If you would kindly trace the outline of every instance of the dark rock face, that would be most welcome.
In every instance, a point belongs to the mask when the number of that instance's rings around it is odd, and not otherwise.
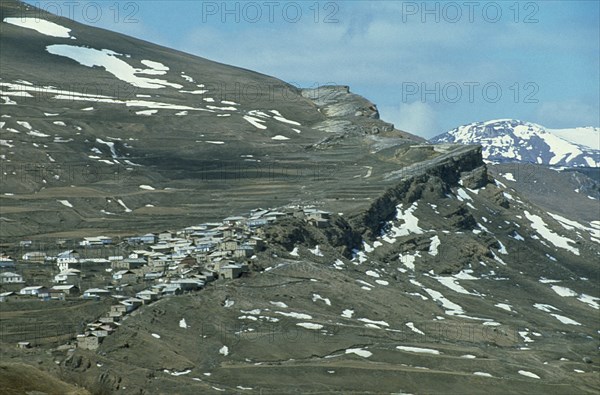
[[[75,356],[74,355],[69,357],[64,361],[64,365],[75,371],[79,372],[83,372],[89,369],[92,365],[90,360],[84,356],[79,355]]]
[[[107,372],[103,372],[99,375],[98,382],[100,387],[103,388],[109,388],[112,390],[118,390],[120,386],[121,380],[122,379],[113,373],[108,371]]]
[[[490,178],[487,172],[487,168],[484,164],[471,171],[465,172],[461,174],[461,180],[466,188],[473,189],[477,189],[482,187],[490,183]]]
[[[510,209],[510,202],[502,192],[503,191],[496,191],[490,198],[497,204],[502,207],[506,209]]]
[[[397,184],[389,189],[373,202],[367,211],[350,220],[354,227],[368,238],[376,237],[380,232],[382,223],[390,220],[396,214],[396,206],[400,203],[409,204],[419,199],[425,195],[432,196],[440,196],[446,193],[450,188],[458,185],[459,180],[464,179],[467,184],[473,187],[486,185],[489,181],[486,168],[481,157],[481,148],[476,146],[470,146],[463,149],[446,154],[399,171],[392,177],[401,179]],[[472,229],[474,220],[465,213],[458,213],[456,223],[459,228]]]
[[[327,227],[323,228],[318,228],[298,218],[286,218],[279,221],[275,224],[267,227],[264,231],[263,235],[269,244],[282,246],[286,251],[291,251],[296,245],[303,245],[313,247],[316,245],[327,245],[333,247],[337,253],[350,258],[353,249],[359,248],[362,240],[362,236],[354,230],[344,218],[334,214]]]
[[[314,245],[316,242],[307,225],[302,220],[295,218],[286,218],[273,225],[266,228],[263,233],[263,237],[271,243],[277,244],[288,250],[292,250],[296,244],[303,244]]]
[[[466,207],[461,205],[457,209],[445,214],[443,214],[445,218],[449,220],[452,226],[460,230],[471,230],[475,228],[476,222],[474,218],[470,212],[466,208]]]

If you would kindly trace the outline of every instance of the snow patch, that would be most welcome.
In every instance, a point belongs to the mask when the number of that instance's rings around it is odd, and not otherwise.
[[[504,178],[509,181],[516,182],[516,180],[513,175],[512,173],[508,172],[507,173],[501,174],[500,175]]]
[[[341,315],[344,318],[346,318],[351,319],[354,314],[354,310],[348,309],[344,309]]]
[[[432,256],[437,256],[438,254],[438,250],[441,243],[439,237],[436,235],[430,239],[431,242],[428,253]]]
[[[314,294],[314,292],[312,296],[312,301],[315,302],[319,300],[323,301],[327,306],[331,306],[331,302],[329,298],[324,298],[318,294]]]
[[[124,202],[120,199],[117,200],[117,201],[124,209],[126,213],[132,212],[132,210],[127,207]]]
[[[498,303],[494,306],[510,312],[512,311],[512,306],[508,304],[504,303]]]
[[[355,354],[364,358],[367,358],[373,355],[372,354],[370,351],[362,349],[363,348],[349,348],[351,349],[346,349],[345,352],[347,354]]]
[[[396,346],[397,349],[403,351],[418,353],[422,353],[438,355],[441,354],[439,350],[427,348],[414,347],[406,346]]]
[[[311,253],[317,256],[323,256],[322,251],[321,253],[319,245],[316,245],[314,249],[308,249]]]
[[[70,35],[71,29],[62,26],[57,24],[40,18],[20,17],[6,17],[3,21],[10,24],[21,27],[37,31],[39,33],[48,36],[60,38],[74,38]]]
[[[296,126],[301,126],[301,124],[295,121],[287,119],[280,114],[277,110],[271,110],[270,112],[274,114],[275,114],[274,119],[280,121],[280,122],[290,124]]]
[[[551,313],[550,315],[554,317],[564,324],[571,325],[579,326],[582,324],[572,319],[555,313]]]
[[[243,118],[245,120],[258,129],[262,129],[263,130],[267,129],[267,126],[266,126],[261,123],[265,122],[264,120],[254,117],[248,115],[244,115]]]
[[[151,109],[149,110],[144,110],[136,111],[137,116],[138,115],[141,115],[148,116],[156,114],[159,111],[155,109]]]
[[[311,323],[306,323],[302,322],[304,323],[297,323],[296,325],[304,328],[314,330],[318,330],[323,328],[323,325],[319,324]]]
[[[72,208],[73,208],[73,205],[67,200],[57,200],[58,202],[67,207]]]
[[[570,244],[576,244],[573,240],[561,236],[549,229],[544,221],[539,216],[532,214],[525,210],[524,213],[525,215],[532,224],[532,228],[536,230],[542,237],[557,247],[565,249],[571,252],[576,255],[580,255],[579,250],[571,246]]]
[[[423,335],[425,335],[425,333],[417,328],[415,326],[413,322],[409,322],[405,324],[408,327],[414,332]]]
[[[288,317],[297,318],[295,319],[311,320],[312,318],[313,317],[307,314],[292,312],[285,312],[277,311],[274,313],[279,314]]]
[[[519,370],[518,373],[521,375],[532,378],[539,379],[541,378],[537,375],[531,372],[523,370]]]
[[[383,321],[376,321],[365,318],[359,318],[358,321],[364,322],[369,324],[373,324],[375,325],[389,327],[389,325],[387,322]]]
[[[139,73],[143,73],[148,70],[136,69],[118,57],[123,55],[107,49],[98,50],[93,48],[59,44],[46,46],[47,51],[52,54],[69,58],[74,60],[83,66],[92,67],[102,67],[109,73],[113,75],[120,80],[139,88],[152,89],[164,88],[168,86],[180,89],[182,85],[171,83],[165,80],[142,77],[138,76]]]
[[[227,299],[224,303],[224,307],[228,308],[233,306],[235,302],[233,300]]]
[[[578,294],[569,288],[556,285],[552,285],[551,287],[553,291],[557,293],[560,296],[564,297],[568,297],[577,296]]]

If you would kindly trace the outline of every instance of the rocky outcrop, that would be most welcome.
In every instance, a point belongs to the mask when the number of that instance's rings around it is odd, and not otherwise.
[[[301,91],[302,96],[312,101],[317,107],[319,112],[328,118],[311,127],[314,129],[321,130],[326,133],[330,133],[340,135],[373,135],[383,133],[395,132],[400,133],[400,131],[396,131],[394,125],[381,120],[379,112],[375,104],[361,96],[350,92],[349,86],[328,85],[330,86],[321,86],[314,89],[305,89]],[[323,148],[327,140],[315,145],[315,148]],[[401,137],[412,138],[419,141],[423,140],[415,136],[404,135]]]
[[[325,243],[349,258],[354,248],[359,248],[363,239],[371,240],[379,236],[384,225],[395,217],[398,204],[410,204],[420,199],[425,198],[433,201],[443,198],[451,192],[451,188],[461,185],[468,188],[480,188],[489,183],[491,179],[482,160],[480,146],[467,146],[449,145],[434,148],[442,153],[435,158],[412,165],[388,174],[387,178],[392,186],[372,202],[366,210],[351,217],[347,221],[344,217],[333,216],[329,227],[318,229],[297,218],[286,218],[265,229],[264,235],[268,242],[279,245],[289,251],[298,245],[312,246]],[[452,210],[441,214],[454,229],[470,231],[478,225],[475,219],[463,204]],[[475,255],[483,254],[484,249]]]
[[[71,355],[63,361],[64,366],[75,372],[84,372],[91,368],[92,364],[89,358],[83,355]]]
[[[361,234],[355,231],[349,223],[342,217],[333,215],[329,222],[329,226],[322,228],[318,228],[301,219],[292,217],[281,219],[274,224],[265,228],[263,235],[269,245],[279,245],[289,252],[298,245],[302,245],[313,247],[316,245],[327,245],[334,248],[339,253],[349,258],[352,256],[352,250],[360,246],[362,239]]]
[[[485,164],[478,167],[471,171],[465,172],[461,174],[462,185],[467,188],[473,189],[477,189],[482,187],[491,182],[492,180],[488,174],[487,170],[487,166]]]
[[[301,92],[302,96],[311,100],[318,106],[320,111],[326,116],[330,118],[336,117],[353,116],[361,116],[379,120],[379,113],[375,104],[358,95],[351,93],[348,86],[328,85],[330,86],[321,86],[314,89],[303,89]]]
[[[354,228],[369,239],[379,235],[382,225],[393,218],[396,213],[396,206],[401,203],[410,204],[425,195],[431,194],[441,197],[448,192],[451,187],[459,185],[461,179],[465,187],[473,188],[484,186],[490,181],[486,167],[482,160],[481,147],[477,146],[465,146],[448,145],[435,147],[442,154],[428,161],[419,162],[415,164],[387,174],[386,178],[391,181],[396,181],[395,185],[389,189],[372,203],[368,210],[352,218],[351,222]],[[470,229],[474,224],[474,220],[465,214],[456,218],[456,225],[462,229]]]

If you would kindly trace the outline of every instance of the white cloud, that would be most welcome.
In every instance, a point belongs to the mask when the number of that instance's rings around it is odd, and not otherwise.
[[[536,115],[540,123],[547,127],[560,128],[568,127],[591,126],[596,126],[600,125],[600,115],[597,107],[591,104],[572,100],[573,101],[555,102],[545,102],[541,104],[537,111]]]
[[[208,22],[202,21],[199,2],[172,2],[145,2],[135,16],[139,21],[134,24],[119,23],[109,26],[113,11],[103,4],[103,19],[93,26],[104,27],[165,45],[212,60],[245,68],[270,75],[301,87],[329,84],[349,85],[351,89],[377,104],[384,120],[394,123],[398,128],[428,137],[441,133],[471,119],[492,119],[498,116],[527,119],[549,127],[598,126],[597,73],[597,20],[579,20],[582,11],[558,2],[546,6],[539,14],[540,23],[514,23],[510,3],[502,4],[504,14],[501,23],[485,23],[479,6],[474,23],[469,23],[465,13],[459,23],[434,22],[422,23],[418,14],[403,22],[403,8],[408,3],[384,1],[341,2],[335,16],[339,23],[314,23],[312,3],[302,3],[303,17],[299,23],[283,23],[279,7],[275,23],[265,22],[266,13],[261,23],[234,23],[230,17],[224,24],[220,15],[211,16]],[[456,83],[462,86],[469,81],[479,83],[474,104],[466,101],[466,87],[459,103],[416,102],[408,104],[402,97],[403,83],[424,84],[430,88],[438,84]],[[503,101],[491,104],[482,101],[480,87],[489,82],[499,83],[503,91]],[[526,82],[535,82],[541,89],[534,95],[541,103],[534,105],[523,103],[523,97],[531,92],[523,87]],[[579,97],[579,102],[545,102],[550,97]],[[515,102],[511,88],[519,83],[520,100]],[[323,2],[319,20],[323,20],[328,13]],[[521,19],[528,15],[523,7]],[[569,20],[577,20],[578,24],[568,24]],[[121,12],[120,20],[128,13]],[[420,100],[417,94],[410,99]],[[155,23],[158,15],[162,23]]]
[[[385,121],[393,123],[396,129],[398,129],[427,138],[432,137],[441,133],[438,126],[436,113],[430,104],[418,101],[411,103],[404,103],[398,106],[385,107],[379,107],[381,118]]]

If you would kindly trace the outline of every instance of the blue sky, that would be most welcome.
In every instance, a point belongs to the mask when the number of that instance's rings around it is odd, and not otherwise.
[[[500,118],[515,118],[538,123],[551,128],[600,125],[600,1],[499,1],[495,2],[349,1],[148,1],[139,1],[76,1],[74,8],[66,1],[27,1],[52,11],[51,5],[65,16],[74,9],[73,18],[87,24],[120,32],[203,57],[272,75],[300,87],[333,83],[350,86],[351,90],[366,97],[377,104],[383,119],[400,128],[429,138],[465,123]]]

